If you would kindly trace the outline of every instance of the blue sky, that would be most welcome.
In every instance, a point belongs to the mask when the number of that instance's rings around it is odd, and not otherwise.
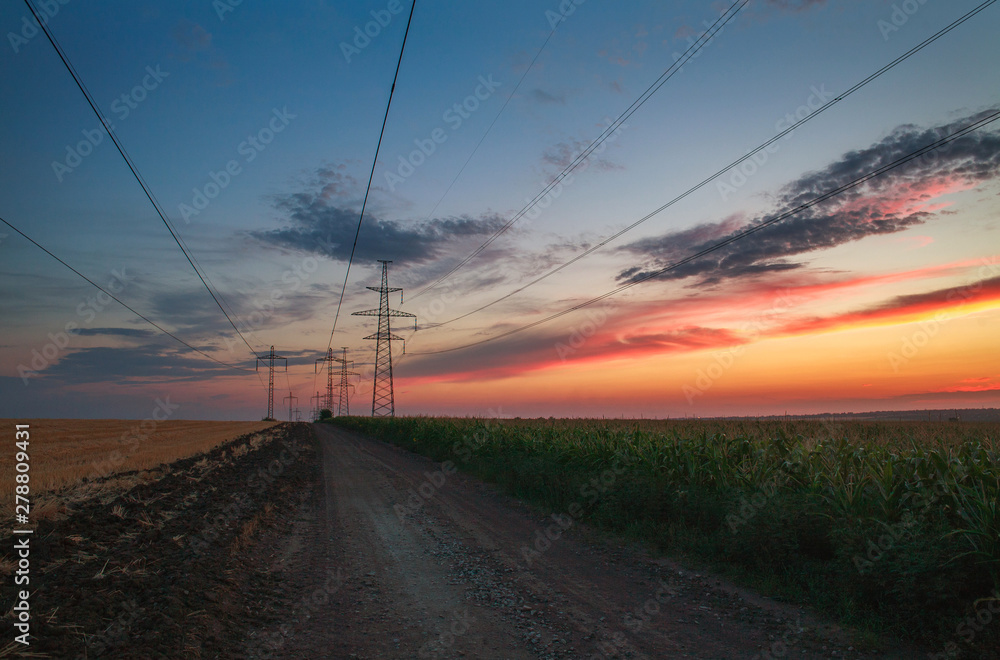
[[[409,11],[407,3],[243,2],[225,12],[212,2],[74,2],[58,6],[48,24],[196,260],[247,327],[255,350],[273,345],[294,359],[284,386],[303,398],[317,387],[311,362],[325,350],[345,270],[345,241],[352,237]],[[450,279],[446,301],[437,290],[403,305],[425,324],[406,344],[411,354],[458,345],[528,321],[614,287],[621,271],[658,260],[676,233],[704,225],[731,230],[777,206],[788,186],[883,141],[902,127],[942,127],[997,106],[1000,9],[994,6],[795,132],[744,184],[725,191],[714,182],[598,253],[501,305],[445,328],[430,327],[494,299],[647,213],[776,133],[780,121],[816,97],[840,93],[979,4],[975,2],[752,1],[700,54],[655,93],[537,218],[521,220],[489,250]],[[375,306],[376,258],[393,259],[392,281],[413,294],[445,272],[515,213],[652,83],[729,2],[604,2],[586,0],[560,20],[546,46],[560,2],[421,2],[416,7],[370,194],[366,223],[333,346],[348,345],[362,367],[371,358],[370,325],[348,313]],[[26,5],[12,1],[0,7],[0,94],[6,101],[0,109],[0,215],[102,285],[124,270],[123,300],[220,360],[252,367],[253,360],[200,284],[43,34],[25,28]],[[255,375],[220,371],[111,303],[26,381],[17,371],[70,322],[84,322],[79,308],[95,291],[7,229],[0,245],[4,317],[0,416],[36,415],[142,417],[154,396],[173,391],[188,417],[253,418],[261,415],[261,385]],[[857,278],[995,258],[997,195],[995,174],[988,166],[972,182],[918,190],[936,205],[883,233],[789,249],[798,279],[778,281],[779,273],[731,279],[730,290],[764,291],[841,275]],[[548,365],[538,352],[575,326],[569,317],[520,344],[498,343],[438,358],[409,355],[398,363],[401,412],[482,413],[505,403],[514,411],[579,414],[565,392],[547,399],[541,384],[517,398],[499,364]],[[876,397],[859,390],[879,375],[866,366],[829,402],[815,391],[797,409],[911,407],[912,397],[940,389],[944,371],[927,362],[916,379],[932,390],[910,392],[887,386]],[[642,402],[648,415],[715,414],[782,404],[741,387],[711,403],[708,394],[694,407],[682,396],[685,375]],[[861,297],[813,299],[799,314],[811,318],[960,284],[969,274],[957,267],[942,281],[900,278]],[[631,289],[615,323],[620,342],[640,309],[721,292],[689,280]],[[412,152],[438,135],[433,151],[401,181],[387,179]],[[718,311],[679,321],[674,333],[707,326],[732,304],[720,299]],[[649,366],[616,358],[600,371],[634,379]],[[212,182],[227,182],[198,215],[182,216]],[[67,157],[88,136],[99,143],[68,172]],[[471,380],[476,394],[468,401],[437,384]],[[276,289],[283,298],[257,322],[248,319]],[[996,402],[989,389],[962,399],[969,406]],[[990,163],[991,142],[960,156]],[[995,361],[968,378],[1000,377]],[[371,383],[361,381],[356,405],[362,407]],[[596,412],[627,412],[615,399]],[[661,247],[649,254],[634,246],[644,239]],[[367,25],[375,37],[354,42]],[[267,145],[251,146],[263,129]],[[661,360],[681,359],[665,347]]]

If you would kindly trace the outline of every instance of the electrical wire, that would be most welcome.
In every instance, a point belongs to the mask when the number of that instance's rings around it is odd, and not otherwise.
[[[621,230],[607,237],[574,257],[528,283],[519,287],[503,296],[454,318],[435,324],[430,327],[440,327],[468,317],[493,306],[533,286],[593,253],[704,187],[727,172],[743,163],[854,93],[958,27],[998,0],[988,0],[933,35],[805,117],[799,120],[752,150],[742,157],[736,159],[682,193]]]
[[[337,325],[345,296],[351,268],[356,251],[368,199],[390,109],[410,27],[415,7],[416,0],[413,0],[409,14],[398,58],[378,140],[367,185],[352,247],[348,262],[341,293],[338,302],[327,348],[327,353],[331,349]],[[313,388],[315,390],[317,375],[314,371]]]
[[[387,121],[408,35],[415,7],[415,0],[412,4],[404,35],[382,124],[366,190],[348,263],[344,281],[328,344],[327,351],[332,347],[333,339],[346,291],[350,271],[357,245],[374,174]]]
[[[64,51],[49,29],[47,23],[39,18],[31,0],[24,0],[41,28],[88,103],[101,122],[116,147],[170,234],[209,293],[230,324],[255,357],[257,353],[237,326],[206,279],[167,218],[160,205],[124,148],[107,120],[97,107],[89,90],[83,82]]]
[[[736,0],[681,56],[624,111],[585,149],[553,179],[531,200],[506,223],[497,230],[470,254],[435,281],[409,297],[412,300],[435,288],[483,252],[496,240],[507,231],[533,207],[548,195],[551,190],[561,183],[564,178],[589,157],[592,152],[620,128],[623,123],[647,101],[692,58],[748,4],[750,0]]]
[[[78,276],[138,317],[161,332],[193,351],[200,354],[212,361],[229,368],[242,371],[253,371],[253,370],[223,362],[202,351],[181,339],[130,306],[82,273],[29,236],[4,218],[0,217],[0,221],[22,237],[54,259]]]
[[[979,118],[971,124],[890,163],[874,170],[848,183],[838,187],[796,207],[755,225],[663,268],[646,274],[603,294],[577,304],[539,320],[481,340],[460,346],[434,351],[410,352],[414,355],[428,355],[446,353],[464,349],[494,341],[540,325],[615,295],[644,282],[653,279],[753,234],[767,227],[804,211],[848,190],[852,189],[862,184],[980,128],[1000,119],[1000,109]]]

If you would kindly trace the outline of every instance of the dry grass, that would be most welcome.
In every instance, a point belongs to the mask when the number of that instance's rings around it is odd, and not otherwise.
[[[157,466],[207,451],[240,435],[263,431],[273,426],[276,422],[220,422],[171,420],[149,424],[145,430],[139,420],[98,420],[32,419],[28,420],[0,420],[0,427],[9,429],[9,444],[13,450],[15,424],[30,424],[30,479],[33,521],[43,517],[56,517],[66,512],[66,505],[73,501],[156,479],[161,473]],[[0,484],[14,484],[14,451],[0,452]],[[5,498],[0,505],[0,516],[13,517],[13,498]],[[94,483],[97,478],[133,471],[141,471],[126,478],[114,478]],[[75,490],[74,496],[54,498],[54,493]]]

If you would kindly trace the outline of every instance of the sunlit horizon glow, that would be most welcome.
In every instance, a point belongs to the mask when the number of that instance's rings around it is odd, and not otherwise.
[[[418,327],[395,318],[394,371],[396,414],[602,417],[693,417],[1000,407],[1000,224],[1000,121],[721,249],[564,317],[499,337],[649,274],[855,179],[999,108],[1000,8],[992,7],[782,139],[749,166],[729,172],[581,261],[478,313],[464,316],[547,273],[660,206],[818,107],[977,6],[973,0],[924,4],[896,31],[879,28],[893,14],[892,2],[755,2],[642,106],[598,153],[481,254],[441,284],[416,297],[507,222],[648,87],[719,13],[702,2],[583,4],[563,20],[527,72],[553,27],[545,5],[519,0],[501,5],[417,6],[332,346],[355,360],[351,413],[371,413],[374,320],[350,312],[378,307],[379,259],[390,260],[391,306],[418,315]],[[221,20],[209,3],[182,2],[166,7],[118,7],[114,22],[84,3],[61,5],[52,29],[205,275],[259,355],[272,346],[289,361],[275,376],[274,411],[284,420],[290,392],[305,417],[326,384],[314,363],[325,354],[404,29],[405,10],[357,52],[343,50],[373,8],[352,3],[242,3]],[[157,323],[235,371],[188,350],[118,306],[10,230],[0,231],[4,331],[0,347],[0,417],[145,418],[161,397],[180,404],[177,418],[258,419],[265,415],[267,376],[201,285],[106,135],[74,162],[72,154],[100,125],[42,34],[2,52],[1,109],[0,151],[11,166],[0,181],[0,215]],[[1,32],[19,32],[24,8],[13,2],[0,8]],[[165,72],[142,88],[147,71]]]

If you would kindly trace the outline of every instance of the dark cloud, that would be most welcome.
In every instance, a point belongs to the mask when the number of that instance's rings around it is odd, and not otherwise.
[[[334,295],[339,295],[340,289],[332,284],[303,280],[297,276],[291,279],[257,286],[245,281],[239,289],[227,288],[221,298],[234,321],[251,344],[256,346],[269,343],[275,329],[323,315],[327,305]],[[198,284],[192,283],[189,287],[151,293],[149,301],[150,316],[167,329],[194,346],[209,353],[221,349],[227,350],[225,360],[245,357],[248,350],[210,295]],[[295,272],[289,268],[286,273]]]
[[[814,8],[821,7],[827,4],[827,0],[766,0],[765,6],[776,10],[795,13],[809,10]]]
[[[218,375],[231,375],[238,372],[185,349],[176,349],[158,344],[149,344],[138,347],[122,348],[98,347],[81,349],[69,353],[37,373],[33,380],[52,381],[72,385],[108,383],[149,382],[153,379],[157,382],[199,381]],[[252,368],[250,364],[245,360],[237,366]]]
[[[589,146],[594,140],[585,140],[573,139],[554,144],[545,150],[542,155],[542,161],[544,165],[553,166],[559,170],[563,170],[576,160]],[[593,167],[600,171],[608,171],[623,170],[624,167],[606,158],[595,156],[593,151],[587,158],[585,162],[578,166],[575,171],[580,171],[584,167]],[[605,141],[604,146],[614,139],[613,135]],[[594,152],[604,151],[599,146]]]
[[[1000,169],[1000,133],[977,131],[821,204],[768,227],[748,237],[661,276],[673,279],[699,277],[698,284],[714,284],[724,279],[800,268],[803,264],[792,257],[862,239],[867,236],[896,233],[926,221],[935,210],[924,205],[949,190],[972,187],[996,177]],[[635,280],[665,267],[681,257],[699,251],[736,232],[797,207],[826,192],[856,180],[871,171],[888,164],[973,122],[977,115],[951,124],[925,129],[905,124],[882,140],[866,149],[849,152],[823,170],[808,173],[781,189],[772,212],[750,220],[738,229],[732,227],[733,218],[634,242],[618,250],[644,259],[644,263],[620,271],[619,281]]]
[[[952,304],[962,304],[985,297],[993,297],[1000,296],[1000,276],[979,280],[970,284],[945,288],[923,293],[901,295],[874,307],[868,310],[872,314],[889,310],[922,308],[927,306],[936,307],[945,302]],[[1000,268],[995,264],[987,264],[980,268],[980,272],[997,272]]]
[[[137,338],[148,338],[157,335],[157,332],[150,330],[130,328],[83,328],[76,330],[74,334],[81,336],[115,336]]]
[[[325,183],[300,192],[279,196],[274,199],[275,206],[289,221],[282,229],[250,232],[252,237],[264,244],[302,251],[340,261],[348,261],[357,230],[359,211],[344,204],[343,200],[350,187],[346,175],[340,174],[336,177],[320,177]],[[354,257],[356,261],[373,261],[377,259],[388,259],[398,263],[416,264],[425,263],[445,254],[456,240],[487,236],[504,224],[504,219],[494,214],[485,214],[478,217],[462,216],[411,222],[381,219],[367,211],[360,233]]]
[[[566,99],[565,95],[555,95],[538,88],[536,88],[529,93],[530,97],[537,102],[547,104],[566,104]]]
[[[798,334],[869,321],[898,317],[907,314],[920,314],[941,313],[947,317],[953,310],[960,313],[964,306],[985,300],[995,300],[1000,298],[1000,275],[964,285],[944,288],[926,292],[896,296],[876,305],[830,317],[814,317],[799,319],[785,326],[781,332],[789,334]],[[979,274],[995,273],[1000,271],[1000,265],[986,263],[979,270]]]

